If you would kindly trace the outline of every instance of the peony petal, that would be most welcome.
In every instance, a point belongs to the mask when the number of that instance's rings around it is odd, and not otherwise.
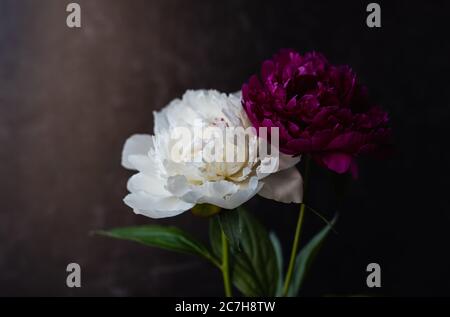
[[[206,182],[201,185],[197,185],[189,184],[184,176],[177,176],[169,178],[167,189],[172,193],[184,201],[196,204],[211,204],[226,209],[233,209],[238,207],[254,196],[262,187],[262,183],[258,182],[257,177],[252,177],[248,183],[239,185],[227,180]]]
[[[292,153],[296,154],[301,153],[307,153],[311,151],[312,149],[312,144],[310,139],[303,138],[299,138],[299,139],[292,140],[283,145],[281,149],[284,153],[290,154]]]
[[[130,169],[136,170],[136,167],[131,163],[129,159],[131,155],[147,155],[149,151],[153,146],[153,140],[151,135],[143,134],[135,134],[128,138],[124,146],[122,153],[122,164],[125,168]]]
[[[161,133],[170,129],[169,122],[165,111],[163,110],[161,111],[155,111],[153,112],[154,122],[154,134],[157,135],[160,133]]]
[[[275,66],[273,62],[269,60],[263,62],[261,72],[261,77],[263,81],[266,81],[268,79],[272,79],[270,78],[271,76],[272,78],[275,67]]]
[[[264,179],[264,185],[258,193],[262,197],[285,203],[301,203],[303,198],[303,181],[301,175],[298,170],[294,167],[293,167],[272,175]]]
[[[349,169],[353,159],[352,156],[344,153],[331,153],[321,156],[321,158],[322,162],[330,169],[340,174],[346,173]]]
[[[354,152],[358,149],[361,144],[364,144],[364,140],[362,134],[358,132],[346,132],[335,137],[327,146],[327,150],[333,150],[350,151]]]
[[[183,95],[181,105],[187,109],[184,109],[179,105],[176,110],[178,114],[172,113],[171,116],[179,116],[183,118],[184,122],[184,126],[193,124],[196,120],[203,123],[215,118],[220,118],[222,115],[222,108],[229,105],[226,94],[218,92],[217,90],[189,90]]]
[[[279,153],[279,171],[281,171],[290,168],[294,166],[301,161],[301,156],[294,156],[288,155],[281,153]]]
[[[128,158],[129,163],[134,167],[133,169],[146,174],[150,176],[154,176],[157,175],[158,167],[158,166],[154,160],[155,158],[151,157],[147,155],[130,155]]]
[[[230,194],[222,196],[219,195],[219,188],[214,188],[215,191],[209,193],[212,195],[206,197],[202,197],[202,198],[199,202],[203,203],[207,203],[215,205],[225,209],[234,209],[240,206],[246,202],[254,196],[261,189],[263,184],[258,181],[257,177],[252,177],[249,182],[245,185],[238,186],[239,189]],[[222,181],[232,185],[236,187],[236,185],[227,181]],[[224,186],[222,183],[220,187]],[[213,187],[217,187],[214,184]]]
[[[267,156],[260,160],[261,161],[259,165],[256,169],[256,174],[258,178],[258,179],[262,179],[276,172],[280,169],[280,166],[279,157],[275,156]]]
[[[192,191],[188,182],[185,176],[181,175],[175,175],[177,176],[172,176],[167,179],[167,185],[166,189],[171,193],[177,197],[179,197],[188,196],[191,191]],[[197,199],[190,199],[186,200],[186,199],[183,200],[195,203]]]
[[[142,191],[149,194],[156,196],[171,196],[169,192],[164,188],[163,181],[156,177],[151,177],[143,173],[139,173],[134,175],[129,179],[127,183],[127,187],[128,191],[132,193],[134,192],[138,192]]]
[[[125,203],[132,208],[135,213],[144,215],[148,217],[156,219],[170,217],[178,215],[188,210],[194,206],[195,204],[187,203],[173,196],[160,197],[156,197],[141,191],[141,192],[132,193],[126,196],[124,200]]]
[[[261,161],[259,166],[257,167],[256,172],[259,179],[263,179],[271,174],[287,169],[292,167],[301,161],[301,156],[294,156],[286,154],[280,152],[275,148],[271,148],[271,155],[261,156]],[[262,142],[266,142],[262,139],[260,139],[261,144],[264,146],[271,146]]]
[[[192,99],[192,91],[188,91],[183,95],[182,100],[178,99],[173,100],[169,105],[159,112],[155,113],[155,135],[174,128],[181,127],[187,127],[196,123],[200,118],[190,105],[190,102],[186,99]]]

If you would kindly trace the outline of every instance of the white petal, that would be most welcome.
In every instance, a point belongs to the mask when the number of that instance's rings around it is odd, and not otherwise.
[[[240,101],[242,98],[242,91],[240,90],[238,91],[237,91],[233,93],[229,94],[238,100]]]
[[[301,156],[298,156],[294,157],[290,155],[284,154],[280,152],[279,155],[279,171],[281,171],[290,168],[294,166],[301,161]]]
[[[225,209],[233,209],[238,207],[250,199],[261,189],[263,184],[258,181],[257,177],[252,177],[248,183],[238,185],[226,180],[206,182],[201,185],[195,185],[189,184],[184,176],[177,176],[169,178],[167,189],[173,194],[179,197],[184,201],[197,204],[206,203],[218,206]]]
[[[213,182],[209,182],[207,185],[208,189],[207,194],[199,199],[199,203],[207,203],[215,205],[225,209],[234,209],[240,206],[246,202],[254,196],[262,187],[262,183],[259,183],[257,177],[252,177],[248,183],[240,186],[228,181]]]
[[[154,134],[157,135],[162,132],[165,131],[169,130],[169,123],[166,114],[163,109],[163,111],[156,112],[156,111],[153,112],[154,120]]]
[[[147,175],[143,173],[139,173],[132,176],[129,180],[127,184],[127,188],[131,193],[143,191],[144,192],[156,196],[171,196],[169,192],[164,188],[164,184],[163,180],[159,179],[156,177],[152,177]]]
[[[168,178],[167,185],[167,190],[171,193],[177,197],[181,197],[185,195],[189,192],[191,191],[191,189],[185,176],[181,175],[175,175],[177,176],[172,176]]]
[[[178,197],[184,201],[191,203],[196,204],[200,198],[204,195],[204,191],[202,187],[190,184],[188,182],[185,176],[181,175],[176,175],[178,176],[173,176],[168,178],[166,189],[172,194],[177,197]]]
[[[295,167],[291,167],[275,174],[270,175],[264,179],[264,185],[258,194],[265,198],[285,203],[301,203],[303,198],[303,181],[301,175]]]
[[[136,169],[136,167],[131,163],[129,159],[131,155],[146,155],[153,146],[152,136],[145,134],[135,134],[128,138],[124,146],[122,153],[122,166],[129,169]]]
[[[187,102],[186,97],[189,93],[197,93],[193,91],[188,91],[183,95],[182,100],[177,98],[172,101],[165,107],[160,111],[153,113],[154,117],[154,130],[155,136],[165,131],[170,131],[170,129],[178,127],[188,127],[193,125],[198,122],[201,118],[196,111],[191,108],[189,102]]]
[[[144,192],[140,191],[141,192],[131,193],[125,197],[124,202],[133,209],[135,213],[144,215],[148,217],[157,219],[175,216],[180,214],[194,206],[194,204],[187,203],[173,196],[167,196],[162,198],[153,196]]]
[[[262,179],[274,173],[288,169],[295,166],[301,160],[301,156],[294,157],[289,155],[284,154],[280,152],[276,151],[274,155],[266,156],[261,159],[261,163],[256,170],[258,178]]]
[[[256,172],[259,179],[262,179],[272,174],[277,172],[279,169],[279,158],[276,156],[266,156],[261,161],[260,165],[257,167]]]
[[[183,96],[182,101],[185,105],[191,109],[196,114],[197,118],[202,118],[206,121],[210,120],[210,119],[219,117],[223,114],[221,110],[227,105],[227,98],[226,94],[221,93],[215,90],[188,90]]]
[[[229,196],[225,196],[225,197],[221,199],[217,199],[217,197],[213,197],[210,199],[211,203],[221,207],[225,209],[234,209],[240,206],[249,200],[259,192],[263,186],[263,183],[258,181],[258,177],[252,177],[248,183],[244,186],[241,185],[239,190]]]

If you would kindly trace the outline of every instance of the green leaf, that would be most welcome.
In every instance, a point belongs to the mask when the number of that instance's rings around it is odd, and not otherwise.
[[[223,210],[218,216],[219,223],[221,228],[225,234],[232,250],[240,250],[240,241],[242,233],[242,223],[240,217],[241,213],[237,210]]]
[[[268,297],[276,295],[277,283],[279,276],[276,254],[266,229],[249,213],[242,209],[239,210],[242,224],[241,247],[241,252],[233,252],[233,280],[236,287],[246,296],[255,296]]]
[[[283,294],[283,284],[284,280],[283,265],[283,256],[281,244],[278,237],[277,236],[274,232],[270,232],[270,239],[272,243],[276,255],[278,271],[279,272],[277,285],[276,294],[277,297],[281,297]]]
[[[337,234],[337,232],[331,224],[331,222],[324,216],[318,211],[309,206],[305,204],[306,209],[311,211],[312,212],[318,217],[326,224],[331,226],[332,227],[331,230],[335,233]]]
[[[239,209],[242,227],[241,241],[241,247],[240,251],[232,251],[232,262],[233,266],[232,277],[234,285],[246,296],[250,296],[271,297],[276,295],[277,283],[279,275],[275,251],[268,234],[267,230],[249,213],[240,207]]]
[[[164,249],[184,253],[197,255],[205,258],[213,263],[213,264],[218,265],[218,261],[204,245],[184,231],[175,227],[170,227],[155,225],[144,225],[146,226],[128,227],[120,228],[104,231],[100,231],[94,232],[97,234],[118,239],[134,241],[149,246],[158,247]]]
[[[214,215],[220,212],[221,208],[214,205],[206,204],[198,204],[191,208],[191,211],[194,215],[202,217],[209,217]]]
[[[297,296],[306,275],[310,268],[312,263],[329,232],[331,231],[337,219],[337,214],[333,220],[312,238],[301,250],[297,256],[296,259],[294,272],[291,284],[288,292],[288,296]]]
[[[240,250],[231,250],[230,256],[231,276],[235,287],[240,290],[243,295],[248,296],[271,297],[276,295],[279,276],[277,257],[274,247],[265,228],[250,214],[242,208],[238,208],[241,228],[240,246]],[[221,258],[221,229],[218,217],[213,217],[210,221],[210,240],[213,251],[220,260]]]

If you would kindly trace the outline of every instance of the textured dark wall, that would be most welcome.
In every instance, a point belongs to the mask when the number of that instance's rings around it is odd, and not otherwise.
[[[131,243],[89,236],[90,230],[135,224],[156,223],[179,225],[206,240],[208,222],[187,214],[171,219],[156,221],[135,215],[122,202],[129,172],[119,166],[123,142],[130,134],[150,132],[153,124],[152,113],[189,88],[214,88],[227,92],[235,91],[259,66],[260,62],[282,47],[322,51],[332,62],[350,64],[368,86],[373,97],[390,112],[398,152],[389,161],[362,161],[360,180],[350,183],[345,201],[337,204],[326,181],[328,173],[315,168],[309,203],[331,216],[337,208],[340,212],[338,234],[328,240],[305,285],[304,294],[450,295],[450,281],[448,247],[450,222],[448,184],[449,60],[448,22],[450,6],[439,1],[414,4],[408,1],[382,3],[382,29],[367,29],[365,23],[367,1],[172,1],[78,0],[82,8],[82,29],[70,29],[65,26],[67,1],[0,0],[0,295],[222,295],[221,275],[207,264],[196,258],[143,247]],[[287,251],[295,222],[297,207],[277,204],[256,198],[249,204],[256,214],[279,233]],[[375,293],[365,287],[365,266],[371,262],[381,263],[383,288]],[[65,286],[65,267],[70,261],[82,265],[82,289],[70,289]],[[305,235],[309,236],[322,225],[313,214],[307,214]]]

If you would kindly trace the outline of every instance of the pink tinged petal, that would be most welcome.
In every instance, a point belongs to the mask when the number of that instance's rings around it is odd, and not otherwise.
[[[303,181],[301,175],[295,167],[293,167],[271,175],[264,179],[264,185],[258,193],[262,197],[285,203],[301,203],[303,198]]]
[[[321,155],[321,159],[324,165],[331,170],[336,172],[337,173],[342,174],[347,172],[350,168],[353,159],[352,156],[344,153],[329,153],[322,156]]]
[[[125,143],[122,153],[122,158],[121,162],[124,167],[128,169],[137,170],[136,166],[130,161],[130,156],[135,155],[147,156],[150,149],[153,148],[153,140],[151,135],[143,134],[135,134],[128,138]]]

